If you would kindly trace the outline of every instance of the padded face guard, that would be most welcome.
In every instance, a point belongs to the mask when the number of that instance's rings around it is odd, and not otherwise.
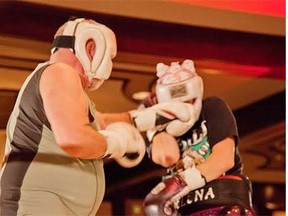
[[[101,80],[105,80],[109,78],[112,70],[112,60],[116,55],[117,50],[116,39],[114,34],[111,29],[110,29],[104,25],[97,23],[93,21],[88,21],[82,18],[72,21],[68,21],[67,25],[64,30],[63,35],[56,37],[53,44],[52,53],[56,49],[61,47],[64,48],[68,48],[72,49],[74,53],[79,60],[82,65],[87,76],[90,81],[94,78]],[[91,62],[86,52],[86,43],[91,39],[94,41],[96,46],[96,51]]]
[[[165,84],[161,83],[157,83],[156,88],[156,92],[157,98],[159,103],[166,102],[172,100],[177,100],[185,102],[185,101],[201,99],[202,101],[203,91],[203,84],[202,80],[200,76],[195,76],[187,80],[180,82]]]
[[[162,63],[157,64],[157,74],[158,78],[156,86],[156,94],[158,102],[159,103],[167,102],[172,100],[176,100],[184,102],[190,102],[191,100],[194,109],[194,113],[195,119],[199,118],[202,107],[203,89],[203,82],[201,77],[197,75],[195,70],[193,61],[186,59],[181,65],[177,62],[172,62],[170,66],[166,65]]]

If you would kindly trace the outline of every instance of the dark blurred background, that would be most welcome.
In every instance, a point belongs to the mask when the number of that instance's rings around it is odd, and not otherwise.
[[[240,137],[239,147],[245,164],[245,173],[251,178],[253,185],[253,202],[259,215],[285,216],[286,187],[285,183],[286,155],[285,122],[286,76],[285,55],[286,47],[285,22],[285,0],[213,1],[143,1],[139,0],[107,1],[78,1],[74,0],[44,1],[35,0],[9,1],[1,0],[0,5],[0,142],[3,151],[5,140],[5,128],[21,84],[38,63],[48,60],[52,40],[56,29],[71,16],[91,18],[110,27],[117,35],[118,51],[111,77],[98,91],[89,94],[100,112],[120,112],[137,108],[141,99],[155,86],[155,66],[159,61],[168,64],[172,61],[182,61],[187,58],[194,60],[197,71],[204,79],[205,97],[215,95],[223,98],[230,106],[237,120]],[[163,170],[153,164],[146,158],[136,167],[126,170],[113,161],[107,161],[105,165],[106,177],[106,194],[98,215],[143,215],[142,200],[155,184],[159,182]]]

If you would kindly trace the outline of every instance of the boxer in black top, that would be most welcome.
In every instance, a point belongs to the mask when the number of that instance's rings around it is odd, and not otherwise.
[[[163,181],[156,185],[146,197],[144,203],[145,211],[146,215],[188,215],[199,216],[207,215],[211,216],[222,215],[243,215],[250,216],[254,215],[251,199],[251,184],[248,178],[242,172],[243,164],[238,149],[238,142],[239,140],[236,121],[231,110],[223,100],[217,97],[209,97],[203,100],[203,83],[201,77],[196,74],[193,61],[189,60],[185,60],[181,65],[175,61],[169,66],[161,63],[157,65],[157,74],[158,78],[156,86],[156,94],[152,95],[142,104],[147,107],[157,103],[161,103],[169,101],[178,100],[192,105],[195,108],[191,112],[191,118],[188,126],[175,123],[170,125],[162,130],[152,130],[148,131],[147,136],[150,144],[148,148],[148,152],[150,157],[153,162],[167,168],[167,175],[163,176]],[[193,126],[191,126],[191,119],[194,119]]]

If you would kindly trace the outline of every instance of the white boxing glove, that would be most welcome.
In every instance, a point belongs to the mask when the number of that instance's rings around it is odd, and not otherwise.
[[[188,194],[191,191],[202,187],[206,185],[206,183],[207,183],[205,178],[195,166],[193,166],[186,169],[178,174],[186,184],[186,185],[179,193],[175,194],[167,204],[170,205],[170,203],[172,203],[176,204],[180,199],[181,198]]]
[[[198,119],[199,117],[199,113],[191,103],[183,103],[184,106],[186,106],[188,112],[189,120],[185,122],[178,119],[171,121],[166,127],[166,132],[175,137],[181,136],[182,135],[186,133],[195,123]]]
[[[158,130],[162,130],[166,127],[168,123],[176,119],[180,121],[181,122],[188,122],[190,119],[190,111],[185,103],[178,101],[174,100],[172,101],[166,102],[154,105],[154,106],[141,110],[134,110],[130,112],[130,115],[137,129],[142,132],[154,129]]]
[[[106,138],[107,144],[107,148],[105,153],[103,157],[108,157],[113,158],[122,166],[127,168],[135,166],[139,164],[142,160],[145,154],[146,149],[145,142],[142,136],[136,128],[130,124],[125,122],[117,122],[109,124],[104,130],[97,131],[100,133]],[[138,158],[132,159],[128,158],[125,154],[135,154],[136,153]]]

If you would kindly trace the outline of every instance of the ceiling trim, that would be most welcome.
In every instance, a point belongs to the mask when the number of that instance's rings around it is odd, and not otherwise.
[[[47,5],[57,7],[81,10],[85,11],[108,14],[133,18],[180,24],[228,30],[270,35],[283,36],[285,35],[285,17],[277,17],[267,16],[260,14],[253,14],[241,11],[231,11],[223,9],[207,7],[189,4],[181,4],[177,2],[169,1],[145,1],[137,0],[133,1],[129,0],[119,1],[120,0],[100,1],[79,1],[75,5],[75,1],[63,0],[54,1],[24,0],[31,3]]]

